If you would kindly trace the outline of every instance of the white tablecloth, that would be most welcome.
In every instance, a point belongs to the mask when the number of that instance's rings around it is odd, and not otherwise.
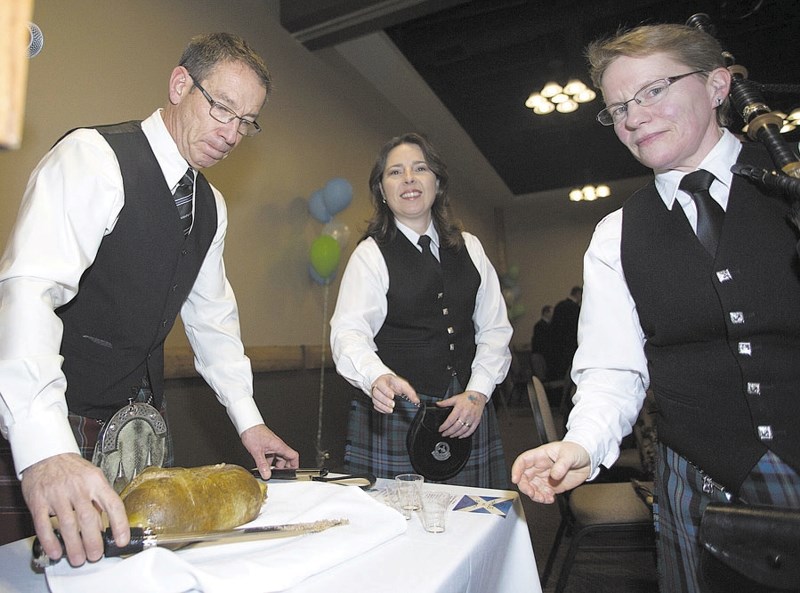
[[[30,538],[0,547],[0,593],[63,593],[100,591],[118,593],[209,591],[324,593],[355,590],[389,593],[411,591],[423,593],[537,593],[541,590],[527,526],[520,501],[514,492],[428,484],[424,487],[451,492],[456,498],[466,495],[513,499],[506,516],[484,512],[449,511],[446,533],[432,534],[425,532],[416,514],[409,521],[359,489],[329,484],[280,482],[270,484],[269,498],[260,517],[252,524],[272,524],[346,517],[351,524],[308,536],[268,541],[204,546],[175,553],[161,549],[153,549],[124,559],[107,559],[74,570],[64,562],[49,570],[48,580],[30,570]],[[387,484],[379,479],[378,489]]]

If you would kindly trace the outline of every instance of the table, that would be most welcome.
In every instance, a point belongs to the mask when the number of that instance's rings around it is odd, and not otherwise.
[[[508,498],[513,499],[505,517],[486,512],[449,511],[446,533],[432,534],[425,532],[416,513],[408,522],[405,532],[362,554],[317,574],[288,589],[287,593],[329,593],[348,590],[367,590],[378,593],[409,591],[424,593],[515,593],[520,591],[540,593],[541,587],[522,505],[516,492],[441,485],[426,484],[425,488],[446,491],[458,497],[463,495]],[[48,589],[45,577],[32,571],[29,566],[31,538],[0,546],[0,593],[46,593]],[[270,482],[270,490],[291,487],[288,483]],[[379,480],[375,488],[383,488],[392,482]]]

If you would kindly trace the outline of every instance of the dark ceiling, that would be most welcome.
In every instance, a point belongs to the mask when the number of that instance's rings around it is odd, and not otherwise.
[[[612,129],[600,126],[594,118],[601,105],[600,98],[570,114],[535,115],[523,105],[528,95],[552,79],[562,83],[576,76],[589,83],[582,51],[588,42],[623,27],[660,22],[683,23],[698,11],[709,15],[719,42],[749,71],[749,78],[758,83],[800,85],[800,62],[797,57],[800,37],[800,4],[797,0],[683,1],[566,0],[562,1],[484,0],[375,1],[285,0],[281,3],[282,24],[310,49],[318,49],[382,28],[457,120],[515,195],[634,177],[647,173],[615,138]],[[800,93],[776,94],[764,91],[769,108],[788,111],[800,105]]]

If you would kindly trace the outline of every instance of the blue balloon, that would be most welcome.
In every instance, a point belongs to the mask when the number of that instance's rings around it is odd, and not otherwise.
[[[331,220],[333,216],[326,206],[322,190],[316,190],[310,196],[308,205],[309,211],[315,219],[322,223],[327,223]]]
[[[333,178],[327,182],[322,191],[325,205],[328,212],[334,215],[343,210],[349,205],[352,199],[352,186],[345,178]]]

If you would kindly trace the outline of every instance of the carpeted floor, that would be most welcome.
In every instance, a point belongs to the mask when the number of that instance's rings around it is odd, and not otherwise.
[[[651,552],[622,552],[608,553],[584,552],[577,555],[572,572],[569,577],[565,593],[658,593],[654,556]],[[512,394],[511,400],[506,407],[497,406],[499,424],[509,468],[518,454],[539,444],[527,398]],[[559,506],[538,504],[523,496],[523,504],[540,575],[550,552],[560,520]],[[544,589],[544,593],[553,593],[568,543],[566,537],[554,564],[551,575]]]

